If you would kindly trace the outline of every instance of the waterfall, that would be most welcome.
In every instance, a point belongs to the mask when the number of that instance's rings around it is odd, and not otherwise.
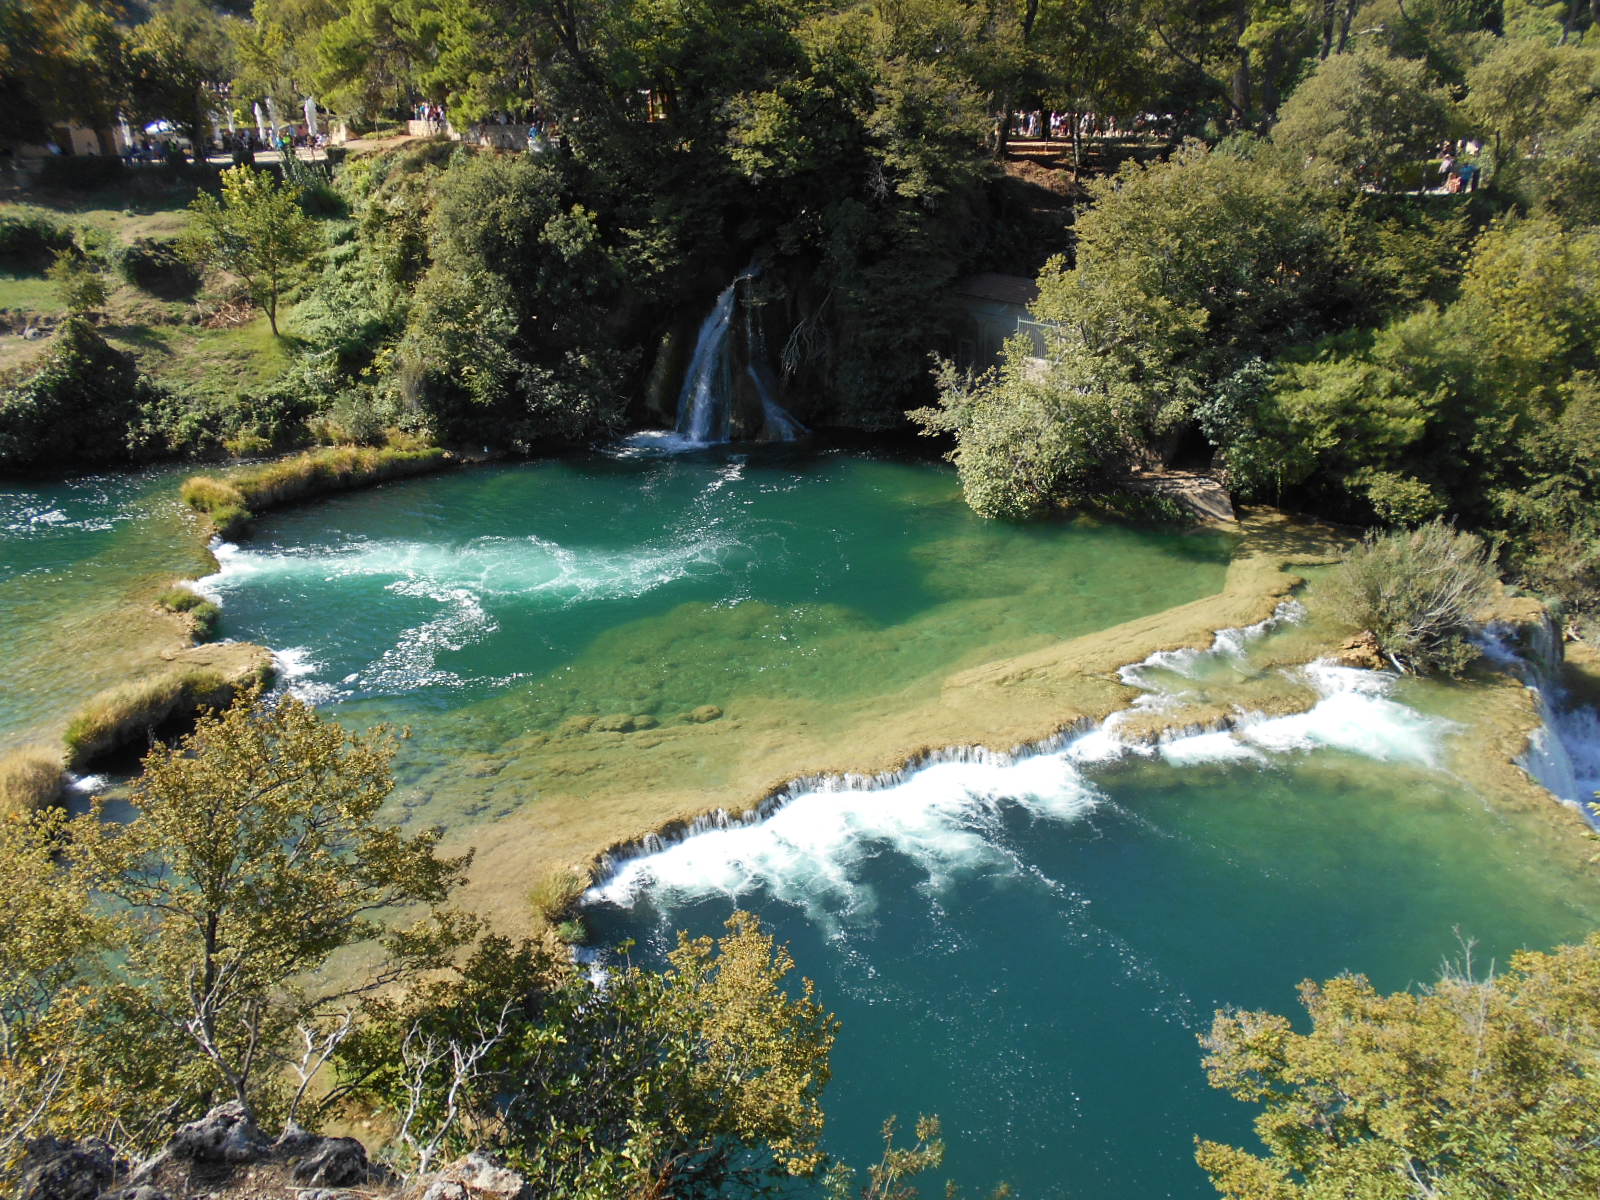
[[[1600,829],[1600,809],[1595,796],[1600,790],[1600,712],[1575,700],[1561,682],[1559,672],[1563,657],[1559,635],[1549,619],[1529,631],[1528,646],[1520,650],[1514,643],[1514,627],[1502,624],[1490,625],[1478,640],[1488,658],[1514,673],[1533,694],[1542,721],[1517,764],[1562,802],[1576,807],[1591,824]]]
[[[741,287],[756,276],[753,270],[741,274],[723,290],[699,330],[695,349],[680,392],[676,431],[685,441],[700,446],[736,441],[794,441],[807,432],[776,400],[773,374],[754,306],[741,297]],[[743,320],[734,320],[742,308]]]

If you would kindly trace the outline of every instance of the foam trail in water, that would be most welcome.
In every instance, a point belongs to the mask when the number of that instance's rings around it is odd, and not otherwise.
[[[1133,755],[1161,758],[1176,766],[1222,763],[1266,764],[1288,754],[1334,749],[1381,761],[1437,768],[1450,722],[1418,712],[1394,699],[1397,676],[1316,663],[1299,669],[1321,698],[1309,711],[1288,716],[1241,715],[1229,729],[1190,732],[1153,744],[1131,742],[1119,734],[1129,712],[1010,756],[962,747],[933,756],[929,762],[888,777],[827,779],[798,782],[749,821],[706,820],[671,845],[654,838],[610,863],[585,902],[629,906],[646,891],[659,908],[719,895],[737,898],[757,890],[800,906],[823,924],[871,911],[871,892],[857,881],[859,863],[888,849],[915,863],[935,889],[964,869],[1015,871],[1019,866],[991,839],[1000,805],[1014,804],[1044,819],[1077,820],[1103,801],[1088,775],[1095,766]],[[1166,672],[1197,678],[1220,658],[1242,659],[1251,642],[1300,613],[1289,607],[1262,625],[1220,633],[1210,650],[1167,653],[1125,669],[1124,678],[1150,688]]]
[[[698,571],[714,571],[730,540],[708,529],[670,543],[617,550],[566,547],[533,535],[525,538],[485,537],[457,546],[427,542],[370,541],[331,550],[274,552],[245,550],[226,542],[214,547],[220,570],[194,583],[198,591],[220,600],[229,592],[261,582],[312,581],[361,577],[390,580],[399,585],[421,582],[442,591],[469,590],[479,596],[538,596],[565,603],[636,596]]]
[[[513,602],[567,607],[603,600],[633,598],[690,576],[723,572],[725,558],[737,543],[709,520],[665,543],[619,549],[565,546],[536,536],[478,538],[461,545],[386,540],[356,542],[340,548],[302,551],[255,551],[220,541],[212,545],[220,570],[190,585],[213,602],[225,604],[229,595],[253,588],[370,579],[394,593],[430,601],[439,606],[435,615],[398,633],[394,645],[368,666],[347,676],[341,684],[389,694],[422,688],[462,686],[467,680],[437,665],[439,654],[464,649],[499,629],[495,606]],[[297,647],[280,654],[280,668],[289,676],[290,690],[311,702],[322,703],[350,694],[349,689],[314,680],[315,672],[325,668],[313,647]],[[715,489],[738,477],[741,466],[732,463],[711,485]]]

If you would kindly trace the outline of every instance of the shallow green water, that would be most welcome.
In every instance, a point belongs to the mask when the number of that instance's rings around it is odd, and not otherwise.
[[[266,643],[282,653],[297,688],[355,722],[387,720],[415,727],[402,758],[410,775],[583,716],[639,715],[670,725],[700,706],[714,705],[735,716],[785,704],[799,720],[825,722],[838,706],[883,696],[931,698],[951,669],[1093,631],[1217,591],[1223,579],[1232,539],[1209,533],[1155,533],[1087,523],[1021,528],[978,520],[961,503],[952,472],[937,466],[839,453],[816,456],[602,456],[464,471],[353,494],[269,517],[246,546],[220,550],[221,572],[201,584],[223,603],[222,634]]]
[[[0,483],[0,680],[0,747],[22,739],[27,732],[68,712],[89,693],[118,680],[117,656],[140,631],[130,628],[124,611],[130,593],[200,570],[203,564],[176,493],[182,471],[160,471],[75,477],[65,481]]]

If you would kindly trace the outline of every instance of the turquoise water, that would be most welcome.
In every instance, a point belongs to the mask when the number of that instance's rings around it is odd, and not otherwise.
[[[223,603],[222,635],[261,642],[278,650],[295,688],[355,724],[384,720],[414,727],[402,754],[402,778],[420,785],[428,771],[446,775],[461,754],[502,752],[512,740],[556,733],[576,721],[620,715],[671,728],[705,705],[741,721],[824,727],[845,709],[930,702],[951,670],[1103,628],[1215,592],[1221,586],[1233,540],[1213,533],[1161,533],[1085,523],[1020,528],[979,520],[962,504],[952,471],[926,463],[839,453],[815,455],[771,451],[762,456],[614,454],[464,471],[392,485],[270,515],[243,546],[218,549],[222,570],[199,586]],[[421,815],[455,826],[463,818],[444,797],[451,781],[432,779]],[[686,787],[700,780],[697,767],[676,777]]]
[[[1295,692],[1320,698],[1313,711],[1132,753],[1110,729],[1020,760],[946,762],[875,791],[811,789],[761,825],[718,830],[624,865],[587,912],[598,941],[634,936],[658,953],[676,927],[712,933],[736,904],[761,911],[844,1021],[829,1101],[829,1146],[856,1163],[872,1158],[885,1116],[941,1113],[950,1143],[949,1174],[974,1190],[1008,1179],[1028,1197],[1199,1198],[1211,1193],[1191,1159],[1195,1134],[1248,1143],[1250,1111],[1204,1086],[1195,1039],[1221,1004],[1293,1009],[1296,982],[1355,968],[1388,989],[1430,977],[1461,935],[1478,939],[1478,961],[1582,936],[1600,913],[1593,881],[1568,877],[1526,848],[1546,843],[1444,770],[1452,729],[1422,689],[1339,671],[1288,679],[1250,668],[1241,655],[1172,656],[1124,678],[1197,700]],[[540,855],[566,861],[660,817],[647,801],[668,788],[705,808],[810,738],[849,760],[880,721],[938,706],[949,673],[1156,612],[1219,590],[1232,542],[1217,535],[1148,532],[1082,522],[1020,528],[976,520],[961,503],[952,473],[939,465],[843,453],[667,456],[633,450],[411,480],[272,515],[199,586],[223,601],[223,633],[278,649],[293,687],[354,727],[385,719],[414,728],[400,755],[398,805],[478,843],[518,907]],[[132,597],[199,563],[171,473],[88,479],[0,491],[1,739],[56,716],[117,672]]]
[[[41,726],[61,717],[93,691],[121,680],[130,648],[149,634],[140,619],[148,614],[127,612],[130,599],[152,594],[172,579],[199,571],[204,565],[176,492],[183,472],[169,469],[138,473],[80,476],[61,481],[0,483],[0,700],[0,747],[24,739]],[[170,627],[162,632],[167,641],[175,636]]]
[[[665,951],[676,928],[714,934],[735,906],[760,912],[843,1022],[828,1099],[828,1148],[858,1165],[875,1161],[883,1118],[938,1112],[950,1147],[944,1173],[978,1195],[1005,1179],[1023,1196],[1137,1200],[1215,1195],[1192,1159],[1195,1135],[1254,1147],[1250,1110],[1205,1085],[1196,1038],[1225,1005],[1295,1012],[1298,981],[1360,971],[1388,990],[1427,980],[1471,938],[1479,966],[1522,948],[1578,939],[1595,926],[1593,884],[1568,885],[1519,844],[1524,833],[1447,775],[1325,748],[1249,763],[1202,763],[1182,767],[1139,759],[1072,770],[1048,759],[1008,771],[954,764],[945,778],[913,778],[897,793],[866,795],[735,835],[729,846],[707,837],[690,863],[645,859],[644,879],[587,909],[596,944],[638,938],[648,959]]]

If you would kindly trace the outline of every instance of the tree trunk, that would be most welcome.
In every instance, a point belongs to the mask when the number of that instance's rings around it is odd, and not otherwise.
[[[1250,105],[1251,91],[1250,68],[1250,52],[1242,42],[1249,23],[1249,0],[1235,0],[1235,17],[1238,61],[1233,74],[1230,101],[1234,110],[1234,126],[1241,129],[1244,125]]]

